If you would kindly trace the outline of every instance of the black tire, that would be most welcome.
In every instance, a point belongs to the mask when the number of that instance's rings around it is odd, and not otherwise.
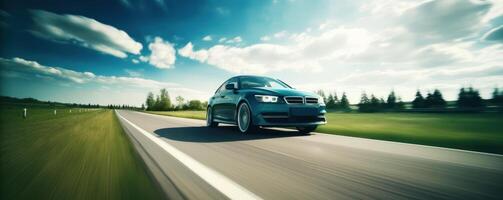
[[[207,122],[206,126],[209,127],[216,127],[218,126],[218,122],[214,122],[213,120],[213,116],[212,109],[211,107],[208,107],[207,110],[206,120]]]
[[[238,130],[242,133],[251,133],[257,130],[258,126],[253,125],[251,109],[247,103],[243,102],[244,103],[239,104],[237,111],[236,120],[236,122],[238,126]]]
[[[296,128],[299,132],[300,133],[308,135],[309,134],[314,131],[317,127],[317,125],[312,125],[314,126],[308,126],[296,127]]]

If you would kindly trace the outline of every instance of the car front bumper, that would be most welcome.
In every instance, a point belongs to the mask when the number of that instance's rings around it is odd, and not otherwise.
[[[255,125],[262,126],[289,127],[301,126],[305,126],[322,125],[327,123],[325,116],[326,110],[325,106],[317,104],[301,104],[271,103],[258,103],[254,105],[253,113],[253,121]]]

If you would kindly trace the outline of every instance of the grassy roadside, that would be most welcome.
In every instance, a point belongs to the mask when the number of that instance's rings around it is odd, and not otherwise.
[[[320,126],[316,131],[326,133],[391,141],[394,141],[452,148],[503,154],[503,129],[501,125],[503,122],[503,114],[499,113],[476,113],[454,114],[439,113],[435,114],[417,113],[373,113],[367,114],[359,113],[355,114],[341,113],[329,113],[327,116],[328,123],[324,126]]]
[[[503,154],[503,114],[499,113],[474,113],[458,114],[436,113],[337,113],[327,113],[328,124],[321,126],[315,131],[325,133],[366,138],[410,143],[444,147]],[[198,119],[205,119],[205,111],[176,111],[172,112],[148,112],[155,114]]]
[[[206,118],[206,111],[145,111],[145,112],[153,114],[169,116],[187,118],[196,119],[200,119],[205,120]]]
[[[112,110],[104,110],[81,112],[64,110],[60,109],[56,116],[51,109],[30,109],[26,120],[21,118],[20,108],[2,108],[0,119],[1,129],[1,165],[1,199],[158,199],[163,197],[147,174],[147,170],[133,148],[115,116]]]

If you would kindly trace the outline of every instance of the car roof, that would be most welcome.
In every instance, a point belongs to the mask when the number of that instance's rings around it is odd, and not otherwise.
[[[231,78],[235,78],[250,77],[257,77],[264,78],[268,78],[275,79],[270,77],[265,76],[251,75],[238,75],[240,76],[235,76]]]

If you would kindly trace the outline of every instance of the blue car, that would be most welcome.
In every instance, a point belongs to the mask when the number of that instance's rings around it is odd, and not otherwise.
[[[318,125],[326,124],[326,120],[325,116],[326,110],[325,103],[321,97],[315,93],[296,90],[280,80],[272,78],[259,76],[237,76],[229,79],[222,84],[216,91],[213,97],[210,98],[207,110],[207,127],[217,127],[219,123],[232,124],[237,125],[240,132],[245,133],[250,133],[260,127],[294,127],[302,133],[307,134],[315,130]]]

